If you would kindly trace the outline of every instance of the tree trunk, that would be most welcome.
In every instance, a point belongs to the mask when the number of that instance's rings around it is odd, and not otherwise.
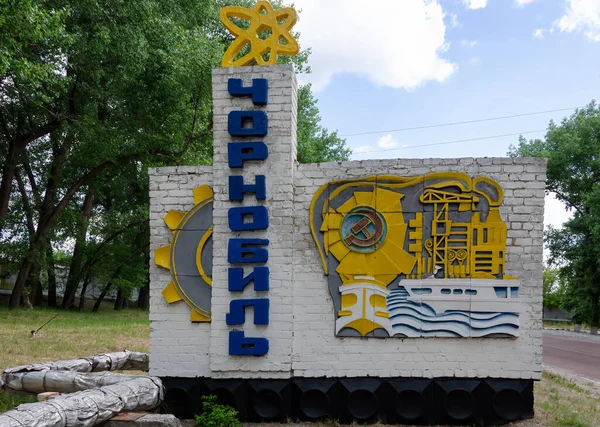
[[[138,308],[145,310],[149,309],[149,302],[150,290],[149,285],[150,281],[149,274],[150,250],[148,247],[145,254],[146,278],[147,282],[146,286],[140,288],[139,293],[137,305]],[[147,237],[149,241],[149,234]]]
[[[31,131],[31,133],[25,134],[18,133],[13,140],[8,142],[9,149],[7,154],[2,173],[2,180],[0,184],[0,223],[1,225],[8,212],[8,208],[13,181],[19,156],[26,148],[28,144],[56,130],[60,125],[60,121],[54,120],[52,122],[42,125]],[[6,135],[8,139],[11,135]]]
[[[119,287],[117,294],[117,295],[114,306],[114,310],[120,310],[123,308],[124,300],[124,295],[121,289]]]
[[[90,282],[91,282],[91,275],[89,272],[85,277],[82,288],[79,303],[79,311],[84,311],[85,307],[85,295]]]
[[[57,283],[56,279],[55,266],[53,256],[53,251],[50,239],[48,239],[46,243],[46,260],[48,283],[48,299],[47,303],[49,307],[53,308],[57,306],[57,298],[56,291]]]
[[[41,263],[37,262],[30,270],[28,281],[28,286],[30,290],[29,299],[33,307],[40,307],[43,303],[43,290],[40,278],[41,268]]]
[[[91,216],[95,195],[93,187],[90,186],[85,197],[82,209],[78,232],[75,245],[65,289],[62,307],[64,309],[73,304],[78,286],[81,279],[81,269],[90,216]]]
[[[40,278],[41,266],[41,261],[35,258],[34,263],[29,272],[27,279],[27,284],[29,288],[29,299],[30,303],[34,308],[43,304],[43,291]],[[33,213],[25,185],[21,176],[19,169],[14,169],[14,178],[18,185],[19,191],[21,195],[22,208],[25,215],[28,232],[29,242],[32,243],[36,234],[36,229],[34,224]]]
[[[14,169],[14,178],[18,185],[19,191],[21,195],[21,201],[26,220],[27,227],[29,235],[28,234],[30,244],[32,242],[36,233],[36,230],[33,218],[33,213],[27,192],[22,178],[20,173],[18,169]]]
[[[150,295],[149,290],[149,285],[146,285],[146,286],[140,289],[137,303],[137,307],[140,309],[147,310],[149,307],[149,297]]]
[[[9,145],[9,151],[6,158],[6,162],[3,169],[2,176],[2,180],[0,186],[0,225],[7,214],[12,186],[12,185],[20,152],[19,146],[17,144],[10,142]]]
[[[22,264],[15,283],[9,302],[9,307],[14,308],[19,307],[21,299],[27,280],[32,269],[35,271],[36,263],[39,263],[44,249],[45,240],[53,225],[53,221],[57,214],[54,204],[55,199],[59,182],[61,178],[65,158],[70,144],[66,142],[61,146],[57,141],[53,141],[53,158],[47,183],[43,202],[40,211],[40,215],[36,232],[34,239],[30,244],[28,252]]]
[[[97,312],[99,309],[101,304],[106,296],[110,290],[112,286],[112,282],[110,282],[106,284],[97,300],[96,301],[93,308],[92,312]]]
[[[35,259],[42,252],[44,244],[39,235],[36,235],[35,240],[30,245],[27,256],[24,259],[22,263],[13,288],[9,302],[9,308],[18,308],[21,303],[21,298],[24,296],[23,293],[30,274],[30,270],[35,269],[36,262]]]

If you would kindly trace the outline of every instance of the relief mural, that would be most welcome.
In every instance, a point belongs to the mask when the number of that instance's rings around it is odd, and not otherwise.
[[[503,197],[502,189],[494,180],[484,177],[472,178],[464,173],[433,173],[419,177],[379,176],[333,182],[321,187],[314,196],[310,211],[311,232],[319,250],[336,312],[336,336],[397,337],[461,337],[518,336],[519,322],[519,279],[505,275],[506,224],[502,220],[499,210]]]
[[[213,189],[206,185],[193,189],[194,201],[194,207],[187,212],[172,210],[168,212],[164,219],[165,224],[172,232],[171,244],[155,249],[155,256],[154,260],[157,265],[170,270],[172,281],[162,290],[162,295],[169,304],[184,301],[191,309],[190,321],[196,323],[211,322],[212,269],[213,249],[212,241],[213,225]]]

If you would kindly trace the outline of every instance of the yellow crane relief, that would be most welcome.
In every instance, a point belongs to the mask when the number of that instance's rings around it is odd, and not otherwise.
[[[418,263],[419,271],[417,277],[427,274],[433,274],[439,269],[443,274],[443,278],[502,278],[504,274],[504,261],[506,238],[506,224],[502,221],[498,207],[490,204],[486,220],[482,223],[481,214],[477,206],[480,202],[480,197],[472,194],[458,194],[433,188],[425,188],[419,200],[425,205],[433,206],[433,217],[431,223],[430,237],[423,242],[423,247],[429,256],[422,259]],[[462,222],[454,221],[450,218],[453,204],[456,212],[473,212],[469,222]],[[417,214],[416,222],[411,221],[410,227],[424,221],[423,214]],[[423,235],[422,226],[414,236]],[[419,250],[418,254],[424,256],[423,252]]]

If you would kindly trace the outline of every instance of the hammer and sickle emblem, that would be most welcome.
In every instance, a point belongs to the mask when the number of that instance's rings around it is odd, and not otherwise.
[[[345,242],[349,245],[355,245],[361,247],[371,247],[378,243],[382,236],[384,231],[384,226],[381,217],[374,211],[366,209],[359,209],[352,212],[353,215],[359,215],[363,217],[353,225],[350,230],[353,233],[345,237]],[[371,228],[375,228],[372,232]]]

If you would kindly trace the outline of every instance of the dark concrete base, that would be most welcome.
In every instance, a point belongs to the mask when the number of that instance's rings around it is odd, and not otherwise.
[[[500,425],[510,421],[533,417],[533,380],[497,379],[470,379],[440,378],[436,379],[404,378],[381,379],[377,378],[296,378],[288,380],[225,380],[178,378],[161,378],[167,390],[164,410],[181,418],[190,418],[201,412],[202,405],[201,396],[212,394],[217,395],[221,403],[236,407],[241,420],[254,422],[269,421],[335,419],[342,423],[381,421],[388,424],[447,425]]]

